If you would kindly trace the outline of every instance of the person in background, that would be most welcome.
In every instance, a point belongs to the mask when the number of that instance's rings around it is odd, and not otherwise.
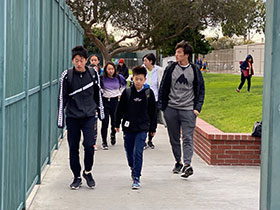
[[[89,57],[90,64],[89,66],[94,68],[98,73],[100,75],[102,75],[103,71],[103,68],[101,68],[100,63],[100,57],[98,55],[94,54]],[[96,113],[96,119],[94,127],[95,135],[95,142],[97,142],[97,137],[98,131],[97,133],[98,123],[98,116],[97,116],[98,114]],[[98,147],[96,143],[94,146],[95,151],[99,150],[98,149]]]
[[[120,74],[126,79],[130,76],[129,75],[128,69],[125,63],[124,64],[124,60],[122,57],[119,61],[119,63],[117,67],[117,73]]]
[[[199,56],[196,63],[197,64],[199,69],[203,68],[202,67],[202,60],[200,56]]]
[[[239,87],[235,90],[239,93],[243,86],[245,82],[246,79],[247,81],[247,89],[248,93],[250,92],[251,84],[251,78],[253,74],[254,76],[253,63],[253,58],[250,54],[246,57],[245,61],[241,62],[239,63],[241,63],[240,67],[241,71],[241,81]]]
[[[208,68],[206,58],[203,58],[202,63],[201,71],[203,71],[207,72]]]
[[[92,67],[96,67],[94,68],[98,71],[99,75],[102,75],[103,71],[103,69],[100,65],[100,57],[98,55],[94,54],[92,55],[91,55],[89,59],[90,63],[91,68]]]
[[[104,106],[105,119],[102,122],[101,132],[102,140],[102,144],[101,148],[104,150],[108,150],[107,137],[109,122],[109,118],[111,118],[111,132],[110,137],[111,141],[111,145],[115,145],[116,144],[115,127],[114,122],[115,124],[115,111],[118,104],[118,101],[122,92],[126,87],[127,82],[126,82],[125,78],[121,75],[117,74],[115,65],[111,62],[109,62],[105,65],[103,75],[102,74],[101,78],[102,98]]]
[[[162,80],[163,71],[161,67],[156,65],[155,66],[156,59],[155,55],[152,53],[151,53],[144,55],[142,59],[145,69],[146,67],[147,72],[145,85],[146,84],[148,84],[154,93],[155,96],[156,106],[157,107],[158,97],[158,91],[160,86],[161,78]],[[152,149],[156,148],[155,147],[155,146],[152,141],[152,140],[154,136],[149,133],[148,136],[148,140],[146,144],[145,142],[145,149],[149,147]],[[157,115],[159,111],[157,108],[157,110]]]
[[[154,93],[147,85],[143,85],[146,79],[147,70],[142,66],[138,66],[133,68],[133,83],[132,87],[125,89],[122,94],[116,112],[116,125],[116,132],[119,132],[119,128],[122,120],[122,128],[124,135],[124,142],[125,148],[128,164],[131,170],[131,176],[133,180],[132,189],[140,189],[140,179],[142,167],[143,159],[143,151],[146,138],[148,131],[151,135],[155,135],[157,124],[157,120],[155,100]]]

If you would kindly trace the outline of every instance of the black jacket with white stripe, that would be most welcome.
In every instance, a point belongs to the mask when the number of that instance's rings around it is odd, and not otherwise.
[[[58,119],[57,123],[59,128],[64,128],[64,110],[66,107],[66,117],[79,119],[83,118],[92,117],[96,115],[96,111],[99,111],[99,116],[102,120],[104,117],[104,111],[101,94],[100,87],[100,80],[97,71],[90,69],[86,66],[86,72],[79,72],[74,69],[76,68],[66,70],[61,74],[60,83],[60,87],[58,99]],[[71,71],[71,78],[70,75],[69,71]]]

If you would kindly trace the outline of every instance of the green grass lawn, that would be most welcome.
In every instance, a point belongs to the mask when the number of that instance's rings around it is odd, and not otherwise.
[[[240,82],[240,75],[222,74],[204,73],[205,87],[205,100],[200,117],[201,118],[224,132],[243,133],[251,133],[255,121],[261,121],[262,117],[262,111],[263,77],[252,77],[251,90],[249,94],[247,91],[247,80],[245,83],[240,93],[238,93],[235,91],[238,86]]]

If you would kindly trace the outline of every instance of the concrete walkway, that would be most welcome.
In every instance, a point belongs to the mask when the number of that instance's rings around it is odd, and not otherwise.
[[[169,210],[177,209],[202,210],[254,210],[258,209],[259,203],[259,193],[260,167],[242,167],[210,166],[204,163],[198,156],[194,155],[193,161],[194,175],[187,180],[181,179],[179,175],[174,175],[171,171],[174,165],[174,161],[168,140],[167,130],[163,127],[159,126],[154,142],[157,147],[153,150],[149,149],[144,151],[144,162],[141,180],[142,186],[141,190],[131,190],[131,184],[130,171],[127,163],[123,146],[122,134],[118,134],[116,146],[110,146],[108,151],[104,151],[100,149],[95,153],[95,162],[93,172],[97,185],[95,189],[91,189],[87,188],[84,179],[82,187],[78,190],[70,190],[69,185],[72,181],[72,174],[69,167],[68,158],[68,146],[65,138],[61,145],[45,175],[41,185],[38,188],[33,198],[29,198],[30,210],[86,210],[90,209],[105,210]],[[100,145],[100,136],[97,143]]]

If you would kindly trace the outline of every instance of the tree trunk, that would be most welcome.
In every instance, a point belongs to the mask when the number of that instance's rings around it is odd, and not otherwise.
[[[104,55],[102,52],[103,62],[103,68],[106,64],[107,63],[112,61],[112,57],[110,53],[107,52],[107,54],[105,51]]]
[[[160,48],[156,47],[156,64],[160,66],[161,66],[160,59]]]

